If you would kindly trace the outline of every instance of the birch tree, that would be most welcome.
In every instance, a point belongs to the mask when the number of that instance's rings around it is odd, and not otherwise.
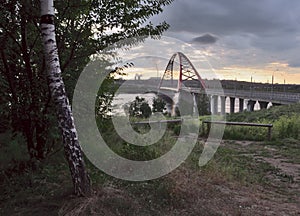
[[[50,97],[44,61],[40,32],[40,1],[32,0],[2,0],[0,6],[0,109],[5,106],[0,114],[6,130],[11,129],[25,138],[24,146],[27,151],[19,150],[22,154],[28,154],[32,164],[45,158],[50,154],[59,150],[61,140],[58,134],[54,104]],[[90,56],[121,40],[143,36],[161,35],[169,26],[166,22],[154,24],[148,19],[162,12],[164,7],[170,4],[173,0],[130,0],[98,1],[82,0],[78,1],[67,0],[55,2],[55,18],[60,21],[55,24],[57,46],[59,53],[61,69],[67,95],[71,98],[78,78],[84,67],[90,61]],[[110,85],[114,79],[110,79],[102,86],[99,95],[104,106],[108,107],[112,97]],[[106,113],[101,111],[96,113],[98,117],[105,117]],[[9,141],[6,145],[10,145]]]
[[[91,193],[90,179],[85,166],[82,150],[79,143],[71,109],[68,98],[66,94],[65,87],[61,74],[58,52],[55,35],[54,14],[54,9],[53,0],[41,0],[41,20],[40,24],[46,64],[46,68],[48,75],[49,88],[51,92],[51,95],[56,107],[56,111],[62,135],[64,147],[65,156],[69,166],[74,186],[74,191],[76,195],[87,195]]]
[[[10,130],[24,137],[24,148],[17,148],[19,153],[29,156],[30,164],[34,166],[37,161],[41,161],[49,155],[61,149],[61,144],[55,111],[55,106],[66,107],[60,109],[67,109],[67,106],[56,103],[56,106],[52,100],[56,95],[51,89],[52,95],[49,91],[44,54],[40,34],[41,29],[40,22],[40,1],[32,0],[2,0],[0,6],[0,114],[1,120],[0,131]],[[53,62],[60,62],[62,74],[67,95],[71,98],[78,78],[83,69],[90,60],[90,56],[121,40],[143,36],[155,36],[160,35],[170,26],[165,22],[153,24],[149,18],[161,13],[164,7],[170,4],[173,0],[129,0],[99,1],[82,0],[78,1],[67,0],[55,2],[55,18],[60,21],[55,25],[58,54],[61,59],[52,56]],[[114,79],[107,80],[106,85],[99,90],[99,95],[104,103],[104,108],[111,102],[111,85]],[[47,28],[53,24],[53,14],[46,12],[43,25]],[[96,106],[97,117],[102,117],[106,113],[98,111]],[[64,128],[67,123],[72,129],[72,124],[60,119]],[[74,173],[79,176],[81,172],[73,167]],[[102,118],[100,127],[106,127]],[[56,74],[60,74],[59,68],[55,68]],[[12,142],[6,142],[4,146],[10,146]],[[50,39],[48,43],[52,44],[55,40]],[[52,75],[59,81],[58,76]],[[47,1],[42,1],[43,5]],[[67,143],[72,142],[67,139]],[[67,155],[71,155],[70,151]],[[79,162],[77,166],[81,166]]]

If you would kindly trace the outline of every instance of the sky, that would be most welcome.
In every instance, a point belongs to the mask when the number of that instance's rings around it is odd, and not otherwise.
[[[200,75],[204,78],[209,77],[209,73],[206,69],[209,64],[212,72],[217,77],[221,79],[234,79],[248,81],[252,79],[256,82],[270,83],[274,75],[274,83],[300,84],[300,0],[176,0],[170,5],[165,7],[163,13],[150,19],[155,24],[165,20],[171,26],[163,35],[165,36],[160,43],[151,45],[145,45],[141,50],[149,49],[149,53],[142,53],[148,56],[146,62],[151,62],[152,68],[145,69],[143,73],[151,70],[161,75],[164,70],[172,53],[180,51],[187,55],[194,65],[194,61],[200,61],[196,68]],[[151,53],[150,50],[159,49],[160,53]],[[149,55],[158,57],[155,60],[149,60]],[[201,65],[202,59],[206,59],[205,66]],[[137,65],[134,74],[141,69]],[[134,57],[136,58],[141,57],[141,52]]]

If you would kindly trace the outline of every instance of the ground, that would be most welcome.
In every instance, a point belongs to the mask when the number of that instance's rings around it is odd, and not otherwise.
[[[72,195],[72,187],[64,161],[57,162],[54,155],[55,167],[51,161],[38,174],[29,172],[12,176],[6,176],[6,179],[1,179],[1,186],[0,215],[103,215],[107,216],[124,215],[178,215],[182,216],[191,215],[300,215],[300,157],[297,151],[299,147],[299,141],[288,139],[276,142],[232,141],[228,140],[223,142],[213,160],[204,167],[200,168],[196,166],[201,148],[195,150],[191,157],[177,169],[168,175],[160,179],[147,182],[137,183],[124,182],[107,176],[91,168],[90,172],[93,178],[93,195],[89,197],[83,197],[79,198]],[[200,140],[199,145],[204,142]]]

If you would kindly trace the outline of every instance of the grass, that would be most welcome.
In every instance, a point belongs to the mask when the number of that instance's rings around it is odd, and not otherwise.
[[[269,124],[273,124],[272,133],[272,140],[280,140],[286,138],[291,138],[298,139],[300,132],[300,104],[295,104],[291,105],[288,105],[273,107],[267,110],[262,110],[251,112],[245,112],[231,114],[226,117],[227,121],[246,122],[251,122]],[[225,139],[241,140],[245,140],[262,141],[267,140],[267,136],[268,132],[267,128],[256,127],[236,126],[226,126],[224,134]]]
[[[268,180],[266,177],[266,173],[271,172],[275,172],[276,168],[267,163],[262,162],[258,162],[252,157],[241,154],[241,151],[234,149],[230,147],[220,146],[215,154],[208,164],[202,167],[198,167],[197,165],[202,148],[199,144],[188,160],[189,167],[195,170],[199,170],[205,174],[214,175],[218,176],[226,181],[238,182],[245,185],[254,184],[267,184]]]
[[[260,122],[263,118],[267,121],[272,122],[277,119],[278,119],[283,116],[289,117],[299,113],[300,109],[300,104],[292,104],[290,105],[286,105],[271,107],[270,109],[264,110],[260,110],[252,112],[247,112],[247,111],[231,114],[226,117],[228,121],[236,121],[255,122]]]
[[[39,215],[46,212],[50,215],[64,214],[75,215],[97,214],[102,215],[162,215],[172,212],[188,211],[193,208],[193,213],[198,211],[198,215],[218,214],[216,209],[210,203],[214,203],[216,199],[225,203],[230,202],[230,195],[222,194],[215,186],[229,187],[229,184],[236,188],[234,192],[239,193],[239,188],[246,187],[251,191],[255,185],[285,194],[288,200],[293,200],[287,184],[293,183],[293,177],[281,171],[271,164],[257,159],[256,156],[273,158],[275,154],[288,159],[290,163],[300,164],[300,141],[295,135],[297,131],[288,130],[289,125],[297,126],[299,105],[294,106],[289,106],[293,112],[284,107],[275,107],[271,109],[248,114],[247,121],[265,122],[269,121],[274,124],[274,137],[272,141],[255,142],[246,146],[242,146],[234,141],[229,141],[219,147],[212,159],[203,167],[197,166],[203,147],[203,141],[198,142],[187,160],[175,171],[159,179],[141,182],[128,182],[111,177],[96,168],[86,159],[88,169],[93,185],[94,194],[89,198],[76,198],[72,196],[72,185],[68,167],[64,159],[63,152],[59,151],[40,163],[35,171],[27,167],[23,169],[12,169],[11,166],[16,166],[25,160],[22,154],[14,153],[18,148],[10,149],[12,157],[16,157],[18,162],[7,167],[3,166],[0,175],[0,189],[2,193],[0,197],[0,215]],[[180,130],[180,125],[169,126],[167,131],[158,144],[144,147],[130,145],[122,140],[114,130],[112,125],[106,124],[103,128],[104,138],[115,152],[124,157],[135,160],[150,160],[158,157],[169,151],[176,141]],[[264,131],[260,134],[256,131],[248,128],[232,133],[233,128],[227,128],[227,136],[232,139],[235,135],[237,139],[244,134],[261,136],[265,136]],[[227,120],[242,121],[247,113],[241,113],[228,116]],[[280,136],[289,132],[288,138]],[[137,128],[137,130],[148,130],[148,128]],[[238,214],[242,210],[237,210],[232,214]],[[235,207],[238,203],[229,203]],[[279,179],[280,184],[272,178]],[[201,200],[201,204],[193,204]],[[1,160],[2,165],[6,161]],[[285,116],[280,118],[279,114]]]
[[[267,142],[266,145],[276,149],[279,152],[277,153],[288,159],[289,162],[294,163],[300,164],[300,141],[296,139],[292,138],[284,138],[284,139],[271,142]]]
[[[33,170],[28,167],[20,172],[10,172],[8,176],[5,172],[2,172],[0,177],[1,183],[0,189],[2,193],[0,203],[0,214],[4,214],[8,211],[10,215],[18,212],[23,215],[29,214],[26,212],[30,210],[30,214],[37,215],[42,213],[43,208],[47,208],[50,214],[52,211],[56,212],[61,203],[61,195],[65,193],[70,193],[72,190],[72,186],[70,180],[70,175],[66,164],[64,161],[62,152],[54,157],[49,158],[42,163],[39,169]]]

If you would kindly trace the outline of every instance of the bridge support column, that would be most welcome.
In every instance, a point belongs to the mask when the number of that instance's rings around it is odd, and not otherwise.
[[[210,102],[208,96],[205,94],[201,94],[195,93],[194,96],[198,111],[198,114],[201,115],[209,115],[210,113]]]
[[[244,99],[240,98],[239,99],[239,112],[243,112],[244,108]]]
[[[183,90],[179,92],[178,103],[179,110],[180,114],[180,116],[193,115],[194,107],[194,99],[192,95],[190,93]]]
[[[218,96],[217,95],[213,95],[211,99],[211,106],[212,114],[215,115],[218,113]]]
[[[212,95],[207,95],[208,99],[208,108],[209,114],[212,114]]]
[[[254,112],[254,107],[256,102],[257,101],[249,100],[247,104],[247,110],[252,112],[253,110]]]
[[[260,109],[266,109],[268,105],[268,102],[264,101],[258,101],[260,106]]]
[[[225,106],[226,102],[225,104],[226,100],[226,97],[224,96],[220,96],[221,102],[221,115],[225,115],[226,111],[225,110]]]
[[[235,103],[235,98],[234,97],[230,97],[230,113],[234,113]]]
[[[174,116],[175,113],[173,107],[174,109],[174,105],[175,105],[173,100],[175,96],[175,94],[161,94],[161,93],[157,95],[159,99],[160,98],[161,99],[166,103],[167,111],[171,116]]]

